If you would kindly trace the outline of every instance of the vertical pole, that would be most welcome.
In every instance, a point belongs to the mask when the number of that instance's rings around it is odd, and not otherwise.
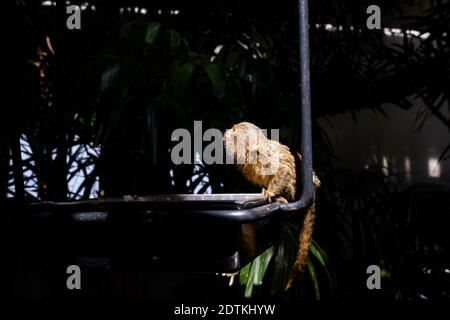
[[[282,208],[288,210],[305,208],[313,200],[312,170],[312,143],[311,120],[311,107],[310,84],[310,58],[309,35],[309,18],[308,0],[298,0],[299,35],[300,90],[300,100],[301,138],[301,152],[303,159],[303,178],[301,198],[296,202],[287,204]]]

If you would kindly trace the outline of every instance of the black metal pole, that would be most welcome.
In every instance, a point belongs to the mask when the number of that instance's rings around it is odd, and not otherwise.
[[[313,170],[312,165],[312,142],[311,119],[311,107],[310,84],[310,57],[309,34],[309,18],[308,0],[298,0],[299,32],[299,44],[300,78],[300,92],[301,104],[300,108],[301,126],[302,131],[301,138],[301,151],[303,159],[303,178],[301,198],[296,202],[286,204],[281,208],[284,210],[294,210],[303,208],[310,204],[313,198],[313,178],[312,174]]]

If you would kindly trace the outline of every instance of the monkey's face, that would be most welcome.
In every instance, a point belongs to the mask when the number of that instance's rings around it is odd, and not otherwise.
[[[228,130],[227,129],[224,135],[224,143],[225,149],[229,157],[230,156],[232,160],[233,158],[233,162],[236,160],[237,156],[237,150],[245,150],[241,144],[241,146],[237,146],[238,141],[237,136],[238,138],[238,132],[235,127],[236,126],[232,126],[234,127]]]
[[[260,144],[262,140],[266,139],[262,131],[256,126],[250,123],[246,122],[242,122],[233,126],[233,127],[225,132],[224,137],[224,143],[227,154],[233,159],[234,163],[240,164],[249,163],[250,161],[250,151]]]

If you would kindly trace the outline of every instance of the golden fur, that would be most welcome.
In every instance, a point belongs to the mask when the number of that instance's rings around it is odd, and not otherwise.
[[[235,125],[225,133],[224,139],[226,151],[234,160],[238,169],[248,181],[263,188],[263,193],[272,200],[284,203],[294,201],[299,198],[301,191],[301,180],[299,177],[302,159],[301,155],[276,141],[268,139],[260,128],[248,122],[242,122]],[[307,211],[305,215],[299,241],[299,247],[295,263],[295,270],[299,271],[303,271],[312,238],[313,227],[315,218],[314,204]],[[315,189],[320,186],[320,181],[314,172],[312,182]]]

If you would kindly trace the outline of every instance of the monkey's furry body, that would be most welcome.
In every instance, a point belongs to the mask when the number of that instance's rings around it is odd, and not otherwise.
[[[254,184],[263,188],[263,193],[271,200],[284,203],[297,200],[301,192],[301,173],[302,158],[300,154],[291,150],[286,146],[276,141],[268,139],[260,128],[248,122],[242,122],[235,125],[225,133],[225,146],[227,153],[229,153],[237,163],[237,168],[245,177],[249,181]],[[305,265],[310,243],[311,243],[315,215],[314,204],[308,209],[305,215],[299,241],[299,247],[294,268],[297,271],[302,271]],[[320,186],[320,181],[314,172],[312,182],[315,190]]]

